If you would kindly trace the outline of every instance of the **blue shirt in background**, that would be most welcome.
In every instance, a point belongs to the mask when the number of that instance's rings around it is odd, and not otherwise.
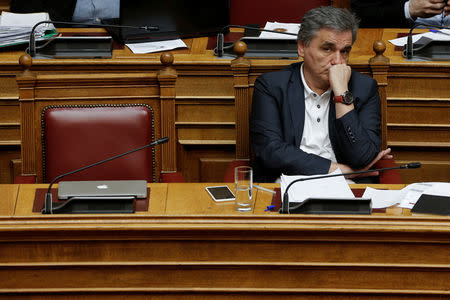
[[[89,23],[93,23],[97,24],[101,23],[101,20],[104,19],[119,18],[120,0],[77,0],[76,6],[73,14],[72,21],[74,22]]]

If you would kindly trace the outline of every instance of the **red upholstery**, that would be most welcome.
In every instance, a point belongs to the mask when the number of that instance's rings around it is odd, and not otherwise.
[[[379,179],[379,184],[401,184],[402,182],[400,174],[397,170],[390,170],[388,171],[380,172]],[[249,160],[233,160],[230,164],[227,170],[226,174],[224,178],[224,182],[234,182],[234,168],[240,166],[245,166],[249,165]],[[385,159],[377,162],[374,166],[374,168],[384,168],[395,167],[396,165],[393,159]]]
[[[300,23],[305,12],[315,7],[330,5],[331,1],[329,0],[312,0],[308,1],[294,0],[281,0],[277,1],[263,0],[258,1],[250,0],[231,0],[230,5],[230,24],[236,25],[257,24],[264,26],[268,20],[272,22]]]
[[[43,137],[44,181],[48,182],[59,175],[142,146],[147,144],[154,140],[153,113],[149,106],[143,105],[139,106],[110,106],[88,107],[84,106],[66,107],[51,107],[44,110]],[[148,148],[66,177],[63,180],[118,180],[141,179],[151,182],[155,182],[155,166],[154,149]]]
[[[33,184],[37,183],[37,177],[34,175],[19,175],[14,178],[14,184]]]
[[[402,182],[401,176],[398,170],[390,170],[388,171],[380,172],[379,178],[379,182],[381,183],[388,184],[401,184]],[[393,159],[383,159],[385,160],[380,160],[376,163],[374,167],[377,168],[386,168],[395,167],[397,166],[394,161]]]

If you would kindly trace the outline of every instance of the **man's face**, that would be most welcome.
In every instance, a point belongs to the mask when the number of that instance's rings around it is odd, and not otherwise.
[[[352,32],[350,31],[339,32],[329,29],[324,28],[319,30],[317,34],[310,42],[308,46],[306,46],[301,42],[298,43],[298,52],[299,56],[303,57],[304,61],[303,67],[305,79],[309,87],[314,90],[319,90],[326,91],[329,87],[329,70],[331,66],[338,64],[347,64],[352,44]]]

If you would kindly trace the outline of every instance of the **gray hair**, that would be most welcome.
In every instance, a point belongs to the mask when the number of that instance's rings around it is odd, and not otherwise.
[[[317,34],[320,29],[324,28],[334,30],[338,32],[352,31],[352,43],[356,40],[359,24],[359,20],[356,16],[345,9],[328,6],[321,6],[310,10],[303,16],[301,26],[297,38],[298,42],[302,42],[306,46],[308,46],[310,42]]]

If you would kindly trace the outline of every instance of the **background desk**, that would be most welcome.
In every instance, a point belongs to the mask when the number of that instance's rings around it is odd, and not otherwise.
[[[400,164],[420,160],[424,166],[420,169],[409,171],[402,174],[405,182],[450,180],[450,93],[448,87],[450,76],[450,62],[415,62],[403,60],[401,52],[387,41],[397,37],[398,33],[407,30],[389,29],[361,29],[351,54],[350,63],[353,69],[369,75],[376,75],[379,70],[370,68],[369,59],[374,56],[372,45],[375,40],[383,40],[386,44],[385,56],[390,59],[390,64],[386,67],[387,121],[387,143],[393,150],[395,160]],[[234,73],[230,59],[217,59],[208,47],[208,38],[186,39],[189,49],[174,50],[174,66],[178,74],[176,85],[176,105],[177,167],[188,181],[221,181],[229,162],[235,158],[236,133],[235,114]],[[21,71],[18,60],[23,51],[4,51],[0,52],[0,183],[9,183],[14,175],[19,173],[20,141],[18,97],[15,75]],[[157,71],[162,67],[159,58],[160,54],[133,54],[127,47],[113,50],[113,59],[76,59],[34,60],[31,71],[43,74],[109,72],[114,73],[152,71]],[[251,59],[250,66],[244,75],[248,77],[248,84],[251,88],[255,80],[262,73],[280,69],[296,61],[288,59],[271,60]],[[84,29],[88,31],[102,31],[99,29]]]
[[[255,213],[236,213],[231,204],[215,204],[204,189],[208,184],[151,184],[150,211],[131,215],[44,215],[31,213],[35,188],[46,185],[1,185],[2,202],[14,203],[17,195],[15,210],[1,211],[0,224],[0,298],[72,298],[92,299],[102,297],[110,299],[151,297],[155,299],[209,299],[213,298],[258,299],[272,299],[276,296],[291,299],[301,297],[305,299],[436,299],[449,296],[448,285],[450,277],[450,218],[435,216],[408,216],[407,211],[396,209],[368,216],[326,215],[280,215],[274,212],[264,212],[264,207],[271,202],[271,193],[256,191]]]

